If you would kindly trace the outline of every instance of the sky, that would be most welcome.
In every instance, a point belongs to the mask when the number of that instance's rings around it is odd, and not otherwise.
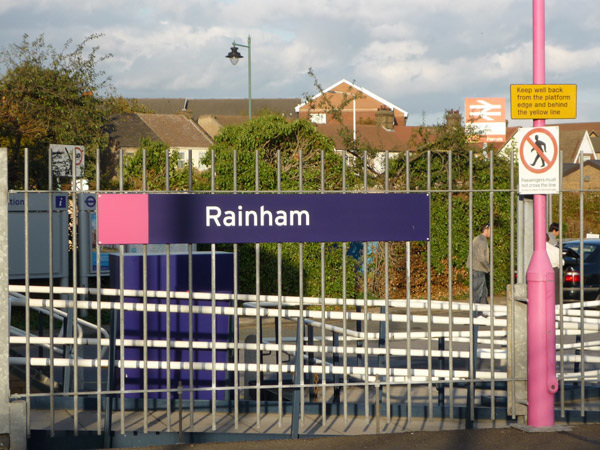
[[[99,53],[114,55],[99,66],[110,76],[117,93],[125,97],[248,98],[248,50],[238,47],[244,58],[234,67],[225,57],[234,41],[245,45],[251,36],[252,98],[290,98],[318,93],[308,72],[311,67],[320,84],[325,88],[345,79],[376,94],[409,113],[408,125],[433,124],[440,122],[445,110],[458,109],[464,113],[465,98],[488,97],[505,97],[509,108],[510,84],[532,84],[532,0],[160,0],[0,0],[0,49],[19,42],[25,33],[34,38],[43,33],[46,41],[59,50],[69,38],[76,44],[95,32],[104,35],[94,43],[100,47]],[[577,84],[577,122],[600,121],[600,16],[597,12],[597,0],[546,0],[546,84]],[[511,125],[531,126],[531,121],[512,121]]]

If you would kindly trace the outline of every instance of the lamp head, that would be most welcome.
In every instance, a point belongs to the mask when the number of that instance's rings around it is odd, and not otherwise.
[[[229,58],[232,64],[235,65],[238,63],[239,59],[243,58],[243,57],[239,52],[237,46],[233,45],[230,52],[226,55],[226,58]]]

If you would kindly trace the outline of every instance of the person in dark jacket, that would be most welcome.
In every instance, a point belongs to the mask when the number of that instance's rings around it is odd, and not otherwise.
[[[474,238],[472,245],[472,256],[470,259],[470,267],[472,270],[472,283],[473,303],[488,304],[488,297],[487,278],[490,272],[490,261],[488,240],[491,234],[490,225],[486,223],[481,228],[481,232],[478,236]],[[486,312],[477,314],[486,317],[489,315]]]

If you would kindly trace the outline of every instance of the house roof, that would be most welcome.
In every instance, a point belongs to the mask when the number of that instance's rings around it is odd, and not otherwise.
[[[563,154],[563,160],[566,164],[575,161],[580,147],[586,133],[586,130],[563,129],[561,126],[559,133],[559,147]]]
[[[563,176],[566,176],[578,171],[580,168],[580,164],[570,163],[563,163]],[[584,167],[588,166],[600,171],[600,160],[588,160],[583,163]]]
[[[395,127],[394,130],[387,130],[381,126],[375,125],[357,124],[356,129],[357,138],[367,142],[372,146],[380,151],[400,151],[407,150],[409,141],[415,130],[419,127],[407,126]],[[336,123],[329,123],[316,125],[319,132],[333,139],[337,149],[344,149],[344,144],[343,139],[339,136],[340,125]]]
[[[191,115],[192,119],[196,121],[199,116],[208,114],[220,116],[223,115],[232,116],[248,117],[248,99],[197,99],[175,98],[138,98],[137,102],[147,107],[158,114],[175,114],[186,112]],[[280,98],[278,99],[252,99],[252,110],[253,116],[257,115],[267,110],[277,114],[282,114],[288,117],[296,117],[295,106],[302,100],[299,98]]]
[[[248,120],[248,116],[236,116],[220,115],[218,116],[210,114],[199,116],[197,121],[199,126],[214,140],[224,126],[233,125],[239,125]]]
[[[196,125],[188,118],[180,114],[152,114],[132,113],[113,116],[111,120],[109,133],[111,141],[121,147],[138,147],[141,138],[148,138],[161,141],[173,148],[205,148],[211,146],[211,139]]]
[[[559,126],[561,134],[564,131],[583,130],[588,131],[591,137],[596,136],[600,136],[600,122],[569,122],[567,123],[559,123],[555,124],[551,123],[546,123],[546,126]]]
[[[109,127],[109,136],[111,141],[118,147],[138,147],[141,138],[147,137],[153,140],[160,140],[159,136],[135,113],[129,113],[116,115],[111,117]]]
[[[341,85],[345,84],[358,91],[376,100],[391,109],[399,112],[404,115],[405,118],[408,118],[408,112],[368,90],[365,88],[360,87],[344,79],[323,90],[323,92],[328,92],[333,91]],[[309,102],[304,102],[296,105],[295,111],[297,112]],[[319,93],[312,97],[313,100],[319,98],[323,93]]]
[[[185,116],[180,114],[143,114],[139,113],[138,115],[160,138],[165,143],[171,147],[179,147],[202,148],[209,147],[211,144],[209,137],[203,133],[201,129]]]

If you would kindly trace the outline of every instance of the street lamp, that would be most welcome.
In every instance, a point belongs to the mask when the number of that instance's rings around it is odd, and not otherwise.
[[[226,56],[226,58],[229,58],[231,63],[234,65],[238,64],[239,59],[244,58],[239,52],[237,47],[240,46],[248,49],[248,110],[249,120],[252,116],[252,109],[251,105],[252,101],[251,92],[251,39],[248,35],[247,41],[247,45],[237,43],[234,41],[232,45],[231,50]]]

